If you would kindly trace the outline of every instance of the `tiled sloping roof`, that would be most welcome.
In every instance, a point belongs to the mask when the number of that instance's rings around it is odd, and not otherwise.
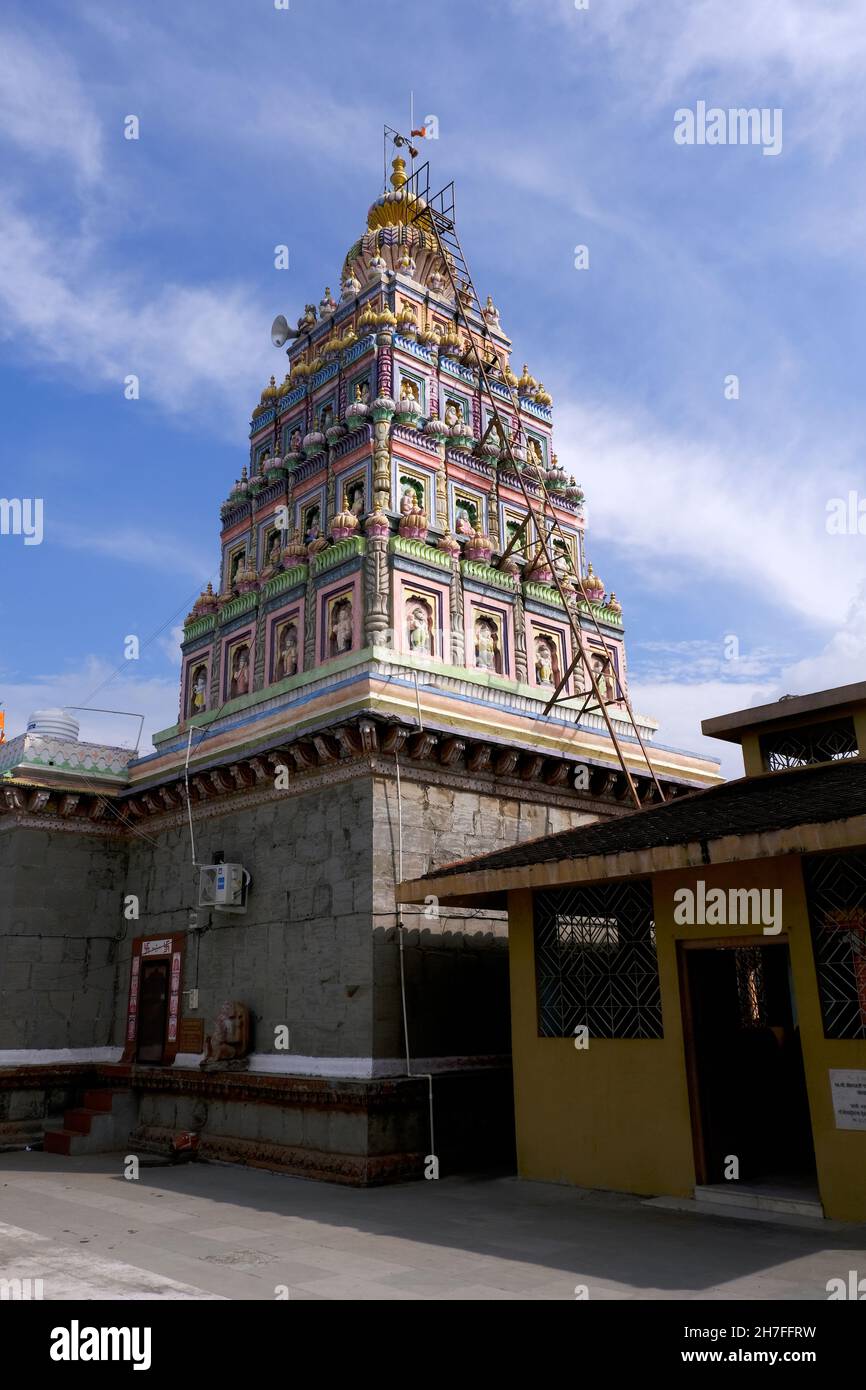
[[[866,813],[866,761],[858,758],[739,780],[703,790],[613,820],[580,826],[436,869],[423,876],[436,879],[473,872],[506,869],[573,858],[635,851],[737,835],[767,832],[803,824],[841,820]]]

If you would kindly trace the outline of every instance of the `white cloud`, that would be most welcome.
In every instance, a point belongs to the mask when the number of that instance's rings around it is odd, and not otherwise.
[[[161,534],[155,535],[144,528],[116,527],[109,531],[98,532],[92,527],[85,527],[60,520],[50,522],[47,538],[74,550],[84,550],[91,554],[99,554],[144,568],[156,570],[161,573],[174,572],[191,576],[203,587],[208,579],[216,580],[218,569],[212,558],[190,552],[188,539],[182,539]]]
[[[742,775],[742,761],[739,746],[704,737],[700,732],[701,720],[778,700],[782,695],[805,695],[866,679],[866,586],[864,582],[851,607],[845,627],[833,634],[820,651],[809,657],[784,664],[771,677],[762,680],[706,679],[637,679],[632,681],[630,693],[633,708],[660,712],[662,722],[655,742],[707,754],[721,759],[722,771],[729,778]]]
[[[824,627],[843,627],[862,578],[866,547],[864,537],[831,536],[826,533],[827,497],[844,494],[853,478],[846,474],[847,461],[826,456],[814,469],[758,444],[746,455],[731,456],[701,438],[689,438],[667,431],[649,416],[614,414],[611,408],[561,406],[557,413],[557,443],[561,455],[578,475],[589,497],[588,550],[591,559],[603,545],[625,549],[660,594],[679,585],[717,578],[741,587],[744,603],[750,594]]]
[[[184,629],[182,625],[173,625],[168,634],[159,638],[159,646],[168,660],[179,669],[181,665],[182,654],[180,648],[184,634]]]
[[[194,287],[167,283],[155,288],[101,268],[98,246],[86,255],[81,247],[53,238],[43,226],[0,199],[0,335],[17,340],[40,365],[59,364],[92,389],[110,385],[121,401],[127,375],[139,377],[140,400],[129,402],[129,410],[151,403],[177,415],[187,414],[198,429],[202,419],[215,414],[226,433],[236,440],[249,416],[250,403],[275,366],[265,327],[268,313],[248,287],[238,283]]]
[[[43,28],[37,45],[20,33],[8,29],[0,32],[0,136],[15,143],[32,157],[43,159],[54,157],[61,159],[87,182],[95,181],[102,169],[102,135],[100,125],[75,70],[66,57],[56,50],[48,33]]]
[[[0,671],[0,694],[6,713],[5,729],[7,740],[24,732],[28,718],[35,710],[84,704],[127,711],[145,717],[140,752],[151,752],[151,734],[176,723],[178,715],[178,683],[176,677],[131,677],[125,670],[118,674],[105,660],[91,656],[77,669],[64,672],[48,672],[23,681],[5,679]],[[138,732],[138,719],[125,716],[72,710],[81,725],[80,737],[87,742],[105,742],[116,746],[134,748]]]

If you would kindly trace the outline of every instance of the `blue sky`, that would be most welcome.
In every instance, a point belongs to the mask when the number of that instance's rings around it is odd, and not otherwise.
[[[864,0],[666,0],[594,0],[581,12],[568,0],[441,0],[434,6],[295,0],[282,12],[269,0],[7,4],[0,25],[0,401],[3,413],[2,496],[44,498],[45,538],[39,547],[0,535],[0,691],[12,735],[35,706],[88,702],[145,713],[150,731],[176,719],[179,623],[218,561],[219,506],[246,459],[248,415],[269,375],[286,370],[268,335],[276,311],[293,318],[331,286],[382,182],[382,122],[406,127],[412,90],[417,116],[437,115],[440,138],[426,145],[436,183],[456,179],[460,233],[481,297],[492,292],[516,351],[553,394],[559,456],[587,491],[590,559],[624,604],[634,708],[659,718],[663,743],[700,748],[699,719],[752,703],[861,678],[866,664],[866,536],[827,534],[827,500],[854,491],[866,499],[862,336],[865,311]],[[697,104],[781,108],[784,146],[776,158],[753,146],[678,146],[673,112]],[[82,734],[121,739],[133,723],[92,716]],[[124,636],[142,638],[141,660],[123,662]],[[274,246],[289,244],[290,270],[274,270]],[[140,400],[123,399],[127,374],[140,376]],[[140,139],[124,140],[124,118],[139,116]],[[589,247],[589,270],[574,269],[574,246]],[[724,397],[729,374],[739,376],[739,400]],[[739,660],[725,659],[727,637],[739,640]]]

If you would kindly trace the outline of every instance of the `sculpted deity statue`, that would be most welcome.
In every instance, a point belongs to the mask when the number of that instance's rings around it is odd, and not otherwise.
[[[449,429],[455,428],[462,423],[463,417],[462,410],[458,403],[450,399],[446,404],[444,420]]]
[[[335,656],[351,650],[353,639],[353,605],[351,599],[344,598],[336,603],[332,611],[330,639],[330,655]]]
[[[409,515],[418,506],[418,500],[416,492],[412,486],[407,484],[401,494],[400,511],[402,515]]]
[[[206,707],[207,695],[206,668],[200,665],[194,673],[191,693],[189,714],[193,715],[203,711]]]
[[[306,519],[306,527],[304,537],[305,543],[309,545],[320,537],[320,515],[318,506],[310,509]]]
[[[352,515],[359,517],[363,515],[365,508],[365,486],[361,481],[353,484],[347,489],[346,498],[347,508]]]
[[[615,683],[612,676],[610,665],[600,656],[594,656],[592,660],[593,672],[602,695],[605,700],[613,700],[615,696]]]
[[[495,625],[490,619],[480,618],[475,623],[475,636],[476,666],[481,669],[496,672],[499,666],[499,656],[498,635]]]
[[[251,1036],[249,1010],[246,1005],[237,1001],[224,1001],[214,1022],[213,1030],[207,1039],[206,1053],[199,1065],[204,1069],[239,1068],[248,1066],[247,1058],[251,1047]]]
[[[279,562],[281,547],[280,533],[276,531],[272,535],[269,542],[267,554],[267,565],[272,568],[275,568]]]
[[[361,403],[368,404],[370,397],[370,389],[368,381],[364,380],[356,384],[355,389],[355,401]]]
[[[430,618],[429,611],[419,602],[411,603],[407,615],[407,624],[410,650],[412,654],[427,656],[432,655],[432,638],[430,628]]]
[[[234,698],[249,693],[250,673],[249,648],[245,645],[238,648],[234,656],[232,667],[232,674],[230,686],[230,697]]]
[[[286,626],[282,634],[278,660],[278,678],[283,679],[296,674],[298,669],[298,636],[297,627],[293,622]]]
[[[553,654],[549,644],[544,638],[537,638],[536,643],[536,660],[535,664],[536,678],[539,684],[546,685],[553,685],[555,675],[553,661]]]
[[[458,504],[456,509],[455,518],[455,528],[458,534],[465,535],[470,537],[474,535],[474,529],[469,512],[464,505]]]
[[[418,386],[408,378],[404,377],[401,383],[400,400],[411,400],[417,403],[419,400]]]

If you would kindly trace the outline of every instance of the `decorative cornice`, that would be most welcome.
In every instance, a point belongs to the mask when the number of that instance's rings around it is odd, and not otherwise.
[[[346,539],[334,543],[327,549],[316,554],[311,561],[311,571],[314,576],[318,576],[357,556],[363,556],[366,550],[366,540],[360,536],[352,536]]]
[[[394,423],[391,428],[391,435],[393,440],[403,441],[433,455],[437,453],[437,443],[431,436],[424,434],[420,427],[413,427]]]
[[[365,422],[338,442],[333,451],[333,456],[335,460],[341,459],[365,443],[369,444],[372,440],[372,428]]]
[[[434,365],[434,356],[431,350],[406,337],[394,332],[393,339],[393,347],[402,351],[429,365]]]
[[[370,334],[344,351],[342,359],[344,368],[349,366],[367,353],[376,347],[375,335]]]
[[[301,564],[282,571],[263,583],[260,590],[261,600],[266,601],[306,583],[308,572],[308,565]]]
[[[519,400],[521,411],[533,416],[545,423],[552,423],[552,411],[547,407],[541,405],[530,398],[520,396]]]
[[[403,556],[433,567],[451,570],[451,560],[449,555],[435,547],[420,540],[398,536],[392,536],[389,542],[389,550],[394,554]]]
[[[484,584],[504,589],[512,593],[517,593],[517,582],[514,576],[497,569],[492,566],[468,559],[463,559],[460,565],[462,575],[466,578]]]
[[[527,599],[533,599],[548,606],[563,608],[563,602],[558,592],[554,587],[532,580],[525,580],[522,585],[524,594]]]
[[[446,450],[446,461],[461,466],[480,475],[486,479],[493,481],[493,470],[490,464],[466,451],[449,445]]]
[[[439,361],[440,371],[452,376],[474,387],[475,383],[475,374],[473,370],[446,356],[440,356]]]
[[[216,614],[211,613],[197,619],[188,620],[184,627],[184,633],[183,646],[203,635],[212,631],[216,625]]]
[[[258,593],[254,589],[231,599],[221,610],[217,616],[219,625],[223,626],[231,620],[256,607],[258,603]]]
[[[292,408],[303,400],[307,391],[306,383],[297,387],[280,399],[277,406],[277,410],[281,413]]]

